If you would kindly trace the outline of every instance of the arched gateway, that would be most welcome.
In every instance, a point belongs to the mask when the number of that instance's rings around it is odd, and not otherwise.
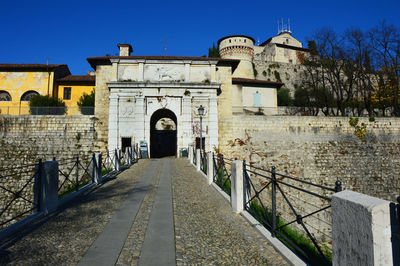
[[[108,114],[108,147],[110,151],[136,144],[147,142],[150,157],[154,158],[166,156],[179,156],[183,150],[196,143],[196,139],[200,137],[200,118],[197,110],[201,104],[206,110],[202,118],[202,137],[204,137],[205,150],[209,151],[218,146],[218,118],[217,95],[221,90],[221,84],[216,81],[218,60],[206,58],[168,57],[147,57],[127,56],[123,57],[109,58],[110,65],[104,66],[104,71],[110,71],[103,75],[104,79],[96,80],[96,95],[101,93],[102,81],[107,88],[101,96],[108,95],[108,109],[104,109]],[[218,73],[223,74],[225,65],[219,67]],[[100,109],[96,109],[97,115],[103,115]]]
[[[177,156],[177,118],[175,114],[170,110],[166,109],[159,109],[151,115],[150,124],[150,154],[152,158],[159,158],[167,156]]]

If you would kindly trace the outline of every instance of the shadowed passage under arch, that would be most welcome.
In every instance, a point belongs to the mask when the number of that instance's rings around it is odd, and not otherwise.
[[[169,156],[176,156],[177,150],[177,118],[175,114],[171,111],[167,109],[160,109],[153,113],[150,122],[150,152],[151,158],[159,158]]]

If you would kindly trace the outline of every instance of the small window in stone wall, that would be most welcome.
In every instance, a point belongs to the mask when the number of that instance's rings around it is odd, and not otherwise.
[[[253,94],[254,100],[254,107],[261,107],[261,95],[257,90],[257,92]]]
[[[246,43],[246,39],[244,39],[244,43]]]
[[[64,95],[63,99],[66,100],[70,100],[71,98],[71,87],[64,87],[64,93],[63,97]]]
[[[0,101],[12,101],[11,95],[7,92],[5,91],[0,91]]]

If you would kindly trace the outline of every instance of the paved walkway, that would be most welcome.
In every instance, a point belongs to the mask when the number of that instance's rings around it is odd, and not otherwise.
[[[122,173],[115,179],[87,194],[83,200],[71,204],[69,208],[58,214],[38,229],[7,249],[7,254],[0,257],[0,264],[15,265],[172,265],[202,264],[269,265],[288,265],[281,255],[240,216],[233,213],[228,203],[212,186],[208,186],[205,180],[186,159],[165,158],[157,160],[142,160],[137,164]]]

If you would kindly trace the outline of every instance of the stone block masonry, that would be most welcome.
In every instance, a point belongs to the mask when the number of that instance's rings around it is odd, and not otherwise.
[[[336,180],[341,180],[344,188],[379,198],[394,201],[400,192],[400,180],[399,176],[400,168],[400,119],[394,118],[376,118],[374,122],[369,122],[368,118],[360,118],[359,124],[363,122],[368,126],[365,139],[358,139],[349,123],[349,118],[341,117],[306,117],[284,116],[248,116],[242,115],[220,121],[224,132],[219,132],[219,141],[220,147],[225,156],[232,158],[237,157],[260,166],[268,168],[275,166],[278,172],[305,179],[322,185],[333,186]]]
[[[97,145],[96,118],[93,116],[36,116],[28,115],[26,116],[0,116],[0,168],[22,165],[33,163],[37,163],[39,158],[46,160],[52,160],[53,156],[59,159],[71,158],[78,154],[83,155],[88,155],[93,152],[100,151],[101,147]]]
[[[354,128],[349,125],[349,118],[339,117],[306,117],[284,116],[251,116],[241,115],[220,121],[219,142],[219,148],[226,158],[237,158],[258,167],[269,169],[274,165],[277,172],[324,186],[334,188],[336,179],[343,183],[343,189],[351,190],[379,198],[393,201],[400,195],[400,181],[399,177],[400,167],[400,119],[394,118],[378,118],[373,122],[369,122],[368,118],[360,118],[359,123],[365,123],[367,127],[366,137],[360,140],[354,133]],[[329,248],[331,244],[331,211],[327,210],[304,219],[304,223],[323,245]],[[329,204],[307,194],[292,188],[281,186],[299,214],[304,215],[311,213]],[[293,221],[295,217],[285,200],[279,195],[277,199],[277,209],[284,221]],[[263,201],[267,206],[271,206],[271,190],[265,189],[261,196]],[[265,185],[265,179],[254,177],[255,184],[258,189]],[[318,193],[322,192],[312,187],[303,187]],[[302,228],[295,223],[291,225],[302,232]],[[290,181],[283,178],[284,183]]]
[[[0,223],[9,219],[32,208],[32,204],[25,200],[23,198],[33,201],[33,194],[34,181],[32,178],[36,170],[34,165],[13,170],[9,168],[33,164],[37,164],[39,159],[46,161],[50,161],[55,157],[60,163],[60,170],[65,173],[69,173],[74,164],[75,159],[65,160],[75,158],[78,153],[83,166],[87,166],[93,152],[102,151],[100,146],[97,145],[97,133],[95,129],[97,121],[94,116],[39,116],[27,115],[25,116],[0,116],[0,186],[7,189],[0,189],[0,210],[4,208],[14,197],[14,193],[22,189],[22,198],[17,198],[14,202],[0,218]],[[62,183],[65,178],[61,173],[60,178]],[[28,186],[25,185],[31,180]]]

